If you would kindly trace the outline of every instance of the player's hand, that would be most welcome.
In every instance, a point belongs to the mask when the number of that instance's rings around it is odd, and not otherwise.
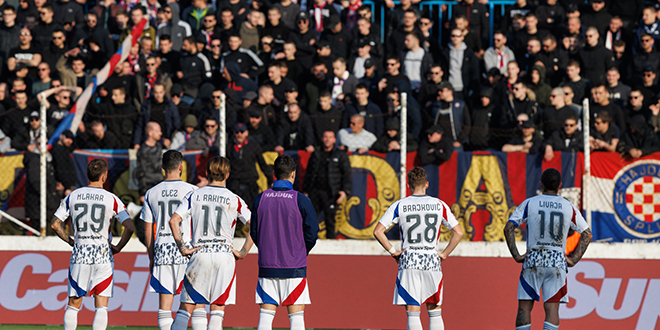
[[[568,267],[574,267],[576,263],[570,258],[567,258],[566,261]]]
[[[402,249],[401,251],[397,251],[393,254],[391,255],[395,260],[397,263],[398,265],[400,257],[403,251]]]
[[[184,246],[181,250],[180,248],[180,253],[184,256],[188,257],[189,258],[193,253],[201,248],[202,247],[196,247],[192,249],[189,249],[185,247]]]
[[[244,259],[247,255],[247,251],[243,250],[244,249],[240,250],[240,251],[233,248],[232,247],[232,251],[236,260],[240,260]]]
[[[439,252],[438,255],[440,257],[441,261],[444,261],[448,256],[443,253],[445,252]]]
[[[518,255],[520,256],[514,258],[514,260],[518,263],[523,263],[525,259],[527,253],[526,253],[522,255]]]
[[[111,244],[111,248],[113,255],[115,255],[121,252],[121,249],[115,245]]]

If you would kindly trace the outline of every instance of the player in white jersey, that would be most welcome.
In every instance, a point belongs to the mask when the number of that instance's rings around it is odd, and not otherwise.
[[[181,254],[191,256],[184,278],[181,296],[182,307],[186,312],[191,313],[196,304],[210,304],[211,315],[208,325],[209,330],[222,329],[225,305],[235,304],[235,259],[241,259],[245,257],[253,244],[252,239],[248,236],[241,251],[235,250],[232,246],[237,219],[249,227],[251,213],[244,201],[225,187],[230,167],[229,160],[223,157],[213,157],[207,164],[208,186],[192,191],[185,195],[170,221],[173,236]],[[179,224],[186,217],[191,217],[191,243],[193,248],[186,247]],[[174,323],[172,330],[185,330],[187,325]]]
[[[183,155],[174,149],[163,153],[162,167],[166,174],[165,180],[152,188],[145,193],[145,203],[142,209],[141,218],[145,223],[145,240],[150,260],[150,267],[152,275],[150,281],[150,291],[159,293],[159,301],[158,322],[160,330],[170,330],[173,321],[187,325],[191,315],[184,311],[177,313],[176,320],[173,320],[171,311],[174,295],[180,293],[185,272],[188,262],[188,258],[181,255],[173,237],[168,221],[180,204],[182,197],[198,187],[180,180],[183,164]],[[193,323],[194,330],[206,328],[206,312],[203,304],[198,304],[193,312],[196,321],[204,321]],[[183,219],[181,225],[184,243],[190,245],[190,217]]]
[[[541,178],[541,185],[543,194],[526,199],[517,207],[504,228],[504,233],[508,247],[515,261],[523,264],[518,287],[518,297],[519,303],[516,321],[516,330],[529,330],[531,326],[531,312],[535,300],[539,300],[542,292],[544,303],[545,315],[544,330],[557,330],[559,325],[559,317],[558,312],[560,303],[568,303],[567,286],[567,266],[572,267],[581,259],[592,237],[591,232],[586,222],[577,208],[567,200],[557,195],[561,185],[561,174],[555,169],[551,168],[544,171]],[[515,242],[515,228],[526,223],[527,236],[527,253],[520,255]],[[567,236],[570,228],[582,234],[571,258],[567,259],[564,254]]]
[[[422,326],[420,317],[421,305],[425,303],[429,316],[431,330],[438,330],[445,329],[441,313],[443,285],[443,275],[441,269],[441,262],[447,258],[460,241],[463,235],[462,230],[450,209],[444,202],[437,198],[427,196],[425,191],[428,187],[427,174],[421,167],[416,167],[408,172],[408,186],[413,195],[402,199],[390,206],[374,229],[374,236],[385,249],[392,255],[399,265],[393,304],[398,305],[405,305],[408,319],[408,330],[421,330]],[[390,227],[398,222],[401,228],[402,251],[397,251],[388,240],[385,233]],[[451,230],[452,234],[450,241],[442,252],[437,251],[439,237],[442,225]]]
[[[82,303],[82,298],[86,295],[94,295],[96,311],[93,326],[94,330],[105,329],[107,326],[108,300],[113,294],[113,269],[114,263],[113,254],[119,253],[128,242],[134,230],[132,222],[121,200],[113,194],[102,188],[108,176],[108,165],[104,159],[94,159],[87,166],[87,176],[90,182],[88,186],[77,189],[67,196],[61,203],[53,218],[51,226],[60,238],[73,247],[68,276],[68,291],[69,301],[65,312],[63,325],[65,330],[71,330],[77,328],[77,315]],[[124,228],[120,242],[116,245],[109,243],[109,237],[110,225],[113,218],[121,222]],[[73,238],[65,231],[63,221],[67,220],[71,216],[71,226],[74,232]]]

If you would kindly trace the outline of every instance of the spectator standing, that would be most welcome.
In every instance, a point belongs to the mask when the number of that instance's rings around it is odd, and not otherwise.
[[[550,139],[555,131],[561,131],[567,119],[573,117],[577,118],[577,114],[574,110],[566,105],[564,99],[564,90],[560,87],[556,87],[551,91],[550,98],[551,106],[546,108],[542,115],[543,135],[545,139]]]
[[[350,123],[350,127],[348,128],[341,129],[338,134],[337,144],[340,149],[352,152],[356,152],[361,154],[366,153],[377,139],[374,134],[364,129],[364,117],[358,114],[351,116]]]
[[[175,104],[166,96],[165,86],[160,83],[156,83],[153,88],[153,95],[143,102],[140,110],[135,129],[135,135],[133,141],[135,149],[139,149],[142,142],[148,139],[146,127],[150,122],[154,122],[164,129],[164,136],[162,142],[164,148],[169,149],[171,144],[171,139],[175,131],[180,125],[180,119],[178,111]]]
[[[312,29],[317,32],[317,37],[320,37],[323,32],[332,28],[331,23],[332,17],[335,16],[339,19],[339,14],[332,4],[327,2],[324,0],[314,0],[313,5],[309,7],[308,11],[309,17],[313,19],[314,25],[313,23]]]
[[[417,26],[417,22],[418,18],[416,13],[413,9],[409,9],[404,12],[403,18],[403,24],[394,30],[389,37],[386,50],[388,55],[398,55],[403,53],[406,49],[405,44],[405,39],[407,34],[414,32],[421,34],[421,32]]]
[[[657,9],[653,6],[646,6],[643,11],[642,19],[637,28],[635,32],[635,36],[633,52],[637,52],[641,51],[644,46],[642,42],[642,37],[646,34],[652,37],[656,42],[660,41],[660,19],[657,18]]]
[[[308,109],[310,114],[314,115],[317,111],[318,100],[322,92],[326,91],[329,92],[333,89],[333,80],[327,75],[328,71],[326,65],[321,62],[317,62],[312,68],[312,79],[305,84],[305,89],[301,99],[301,104]]]
[[[579,56],[580,62],[585,78],[595,84],[601,84],[605,82],[606,72],[613,64],[613,57],[610,51],[603,46],[599,41],[599,33],[597,28],[592,26],[587,29],[587,44],[579,52]]]
[[[97,115],[104,120],[110,132],[116,137],[119,143],[117,148],[122,149],[128,149],[133,146],[135,125],[138,117],[138,113],[131,101],[127,103],[126,94],[126,89],[123,87],[117,87],[112,90],[111,102],[96,106],[96,103],[91,103]]]
[[[569,59],[567,53],[557,47],[557,40],[552,34],[548,34],[542,41],[542,52],[538,55],[538,59],[545,67],[547,77],[551,86],[556,86],[564,79]]]
[[[351,193],[352,187],[352,172],[349,159],[345,152],[339,149],[335,146],[336,140],[334,132],[330,131],[325,131],[322,135],[322,142],[320,146],[311,156],[308,165],[302,191],[305,195],[309,197],[315,208],[318,220],[320,217],[320,213],[324,211],[325,233],[326,239],[332,239],[336,237],[337,231],[335,220],[335,214],[338,205],[345,201]]]
[[[208,15],[216,15],[212,5],[207,4],[206,0],[194,0],[189,7],[185,8],[181,16],[184,21],[187,22],[194,31],[199,31],[202,27],[202,22],[204,17]]]
[[[529,154],[535,154],[539,153],[542,149],[543,144],[543,140],[535,133],[535,124],[531,121],[527,120],[522,123],[521,128],[522,134],[519,136],[514,136],[508,143],[503,146],[502,151],[507,152],[523,152]]]
[[[258,56],[253,51],[241,47],[243,41],[239,35],[233,35],[229,37],[228,45],[229,43],[229,50],[223,54],[223,63],[234,62],[238,63],[241,69],[241,73],[245,78],[254,79],[264,71],[264,64]]]
[[[183,42],[183,50],[187,52],[181,57],[179,65],[179,71],[177,72],[177,76],[180,80],[186,98],[182,98],[183,102],[191,105],[194,98],[196,98],[201,84],[212,77],[210,64],[207,57],[197,50],[194,37],[187,37]],[[202,2],[205,0],[197,0]]]
[[[192,30],[190,26],[187,22],[180,19],[180,9],[177,2],[169,2],[163,10],[168,20],[158,25],[156,44],[157,48],[160,48],[160,38],[165,35],[169,36],[169,40],[171,44],[171,49],[178,52],[182,49],[183,41],[186,38],[192,36]]]
[[[316,51],[316,44],[318,41],[318,35],[314,30],[310,28],[311,23],[309,17],[305,12],[300,12],[296,19],[297,29],[294,29],[289,36],[290,40],[295,44],[297,51],[296,56],[301,62],[304,68],[312,67],[312,59]]]
[[[348,124],[342,124],[342,114],[345,114],[351,110],[355,106],[352,104],[348,106],[347,111],[341,111],[332,105],[332,99],[330,93],[327,91],[323,91],[319,98],[318,107],[316,112],[310,116],[313,126],[316,139],[316,145],[323,145],[323,136],[327,131],[331,131],[335,136],[341,127],[348,126]],[[361,88],[360,90],[359,86],[356,90],[356,96],[360,99]]]
[[[51,71],[50,67],[48,63],[44,61],[38,65],[38,80],[34,81],[32,85],[31,91],[31,96],[35,98],[38,93],[50,89],[52,80],[50,75]]]
[[[592,122],[595,118],[596,114],[604,111],[609,113],[613,123],[618,127],[627,127],[626,119],[621,108],[611,102],[609,92],[605,85],[601,84],[595,87],[592,91],[592,96],[594,103],[591,107],[590,111],[592,115]]]
[[[433,125],[426,130],[426,137],[420,144],[418,153],[420,160],[420,165],[425,166],[431,164],[436,165],[440,165],[451,158],[453,151],[454,151],[451,139],[443,138],[444,131],[439,125]]]
[[[278,9],[281,16],[281,22],[286,28],[290,30],[294,30],[297,28],[296,24],[296,18],[301,11],[300,6],[296,3],[291,0],[283,0],[278,3],[274,3],[273,7]]]
[[[2,28],[0,28],[0,54],[3,54],[5,58],[6,58],[10,51],[20,45],[20,36],[22,28],[16,24],[16,9],[12,7],[8,6],[3,6],[2,11]]]
[[[68,196],[72,191],[76,189],[77,178],[76,169],[74,165],[72,153],[74,149],[74,136],[70,130],[65,130],[60,136],[58,143],[54,144],[50,152],[52,156],[52,163],[54,170],[54,174],[57,190],[61,195],[63,197]]]
[[[172,80],[169,72],[160,71],[160,59],[155,56],[150,56],[145,60],[146,68],[141,73],[136,75],[136,84],[138,89],[137,94],[137,103],[141,103],[151,97],[156,84],[163,85],[166,95],[169,95],[172,85]]]
[[[51,37],[56,28],[61,28],[59,24],[53,19],[54,14],[53,10],[53,6],[48,4],[39,9],[40,20],[38,24],[33,28],[34,36],[33,40],[38,48],[43,51],[47,48],[51,41]]]
[[[86,125],[81,126],[81,128],[78,132],[77,137],[77,144],[79,148],[84,149],[120,149],[119,141],[112,131],[107,131],[104,124],[99,120],[93,120],[89,126],[89,133],[85,128]]]
[[[234,136],[228,144],[226,153],[231,165],[231,175],[227,182],[227,188],[243,198],[248,205],[252,205],[255,198],[259,193],[259,187],[257,183],[259,176],[254,165],[257,164],[266,177],[269,188],[273,182],[272,176],[270,174],[272,171],[265,161],[262,155],[262,150],[259,144],[253,142],[249,137],[249,131],[247,125],[243,123],[237,123],[234,127]]]
[[[592,84],[588,79],[581,77],[580,72],[580,66],[578,62],[574,60],[570,60],[568,64],[567,69],[567,76],[565,80],[559,86],[569,86],[573,90],[574,96],[573,101],[576,103],[581,104],[582,100],[587,96],[589,91],[591,90]]]
[[[367,86],[363,84],[358,84],[355,89],[356,103],[352,103],[346,107],[345,111],[343,111],[342,127],[349,127],[349,124],[353,115],[359,114],[364,118],[365,122],[364,126],[366,130],[373,133],[374,135],[379,136],[384,133],[384,124],[383,113],[377,105],[370,101]],[[320,103],[323,108],[323,100],[321,98]],[[324,130],[319,132],[324,132]]]
[[[419,34],[415,33],[410,33],[406,36],[405,43],[407,50],[403,56],[403,71],[410,81],[412,89],[415,94],[419,93],[422,85],[422,80],[430,70],[433,63],[433,59],[430,53],[427,52],[421,47],[420,42],[421,38]]]
[[[288,110],[287,115],[282,117],[276,131],[276,136],[277,146],[275,147],[275,151],[282,153],[285,150],[305,150],[308,152],[313,152],[315,141],[312,123],[308,115],[302,112],[299,105],[294,103],[294,104],[287,104]]]
[[[554,157],[554,151],[571,152],[580,152],[584,151],[584,140],[583,135],[578,125],[577,118],[574,116],[568,117],[564,123],[564,128],[553,132],[549,139],[546,139],[546,144],[544,158],[547,161],[551,161]]]
[[[248,115],[249,116],[248,123],[248,129],[251,143],[253,143],[261,147],[261,150],[265,152],[268,151],[273,151],[276,145],[276,139],[274,134],[270,127],[263,122],[263,113],[255,108],[248,108]]]
[[[491,133],[491,123],[494,122],[493,116],[495,105],[492,101],[493,97],[493,89],[488,87],[482,89],[480,93],[480,102],[478,106],[473,107],[470,115],[472,123],[472,126],[470,130],[469,141],[469,150],[484,150],[490,147]]]
[[[11,49],[7,55],[7,67],[9,71],[14,72],[17,68],[17,64],[22,63],[30,68],[36,68],[41,62],[42,56],[41,58],[40,50],[32,43],[32,33],[28,28],[24,27],[20,31],[19,43],[18,47]],[[36,74],[31,74],[31,76],[36,76]]]
[[[511,61],[516,61],[515,55],[511,49],[506,45],[507,39],[504,33],[500,31],[496,31],[493,36],[493,45],[486,50],[484,54],[484,60],[486,71],[488,71],[493,68],[498,69],[502,75],[507,75],[507,64]]]
[[[89,74],[85,72],[85,63],[82,57],[77,57],[81,50],[78,48],[74,48],[61,56],[56,65],[56,67],[63,85],[68,86],[79,87],[84,89],[92,82],[92,78]],[[67,60],[71,58],[70,69],[67,65]]]
[[[433,125],[438,125],[442,128],[443,132],[449,132],[447,138],[452,141],[453,148],[458,151],[463,151],[463,145],[467,143],[472,123],[468,107],[464,101],[454,97],[454,91],[451,83],[444,83],[439,90],[439,99],[433,104],[433,108],[430,114],[433,121]]]
[[[620,82],[620,75],[619,70],[615,67],[611,67],[607,72],[607,88],[609,95],[610,101],[622,109],[623,109],[628,105],[629,97],[631,91],[631,87]]]
[[[603,35],[609,27],[612,17],[612,15],[605,9],[606,5],[604,0],[590,0],[590,8],[587,8],[581,16],[582,21],[585,26],[590,27],[595,27],[600,35]]]
[[[634,116],[629,123],[629,127],[618,146],[618,151],[626,154],[635,159],[648,155],[655,152],[660,151],[660,141],[653,129],[642,116]]]
[[[473,93],[479,91],[479,72],[478,61],[472,50],[468,49],[466,44],[463,41],[463,35],[459,29],[453,29],[451,32],[451,42],[446,49],[443,50],[443,71],[448,73],[448,80],[454,88],[456,98],[467,101],[467,97]]]
[[[471,32],[476,34],[481,40],[483,45],[489,45],[488,39],[490,36],[490,25],[488,17],[488,9],[482,4],[473,0],[463,0],[452,6],[453,12],[451,13],[455,16],[464,16],[469,23],[469,27]]]
[[[30,115],[29,121],[28,125],[24,125],[19,128],[12,137],[12,141],[11,144],[13,148],[22,151],[27,151],[31,152],[34,150],[28,150],[33,147],[38,149],[37,146],[41,137],[42,139],[40,127],[41,123],[41,119],[37,111],[32,111]],[[44,138],[48,139],[52,133],[52,130],[47,130],[47,136]]]
[[[30,117],[33,110],[28,104],[28,99],[26,91],[16,91],[13,96],[15,101],[14,107],[3,113],[2,124],[2,130],[5,135],[13,139],[17,136],[19,130],[20,130],[28,125],[30,121]]]

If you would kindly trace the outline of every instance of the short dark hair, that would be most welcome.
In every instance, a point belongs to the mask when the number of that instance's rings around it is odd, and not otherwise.
[[[551,191],[558,191],[559,187],[561,183],[561,175],[559,171],[553,168],[547,168],[543,173],[541,179],[541,183],[543,186],[544,190]]]
[[[207,166],[207,177],[209,182],[216,181],[225,181],[226,177],[230,170],[230,162],[226,157],[216,156],[208,161]]]
[[[87,166],[87,177],[90,182],[96,182],[100,180],[102,174],[106,173],[108,170],[108,166],[107,162],[103,159],[97,158],[89,162]]]
[[[277,180],[283,180],[288,179],[293,172],[296,171],[297,166],[297,162],[290,156],[286,155],[281,155],[277,157],[274,163],[274,175]]]
[[[425,184],[428,180],[427,174],[426,171],[421,167],[417,166],[410,170],[407,175],[408,179],[408,183],[411,188],[414,189]]]
[[[183,162],[183,156],[179,151],[175,150],[169,150],[163,154],[162,163],[162,167],[166,173],[170,173],[178,169],[180,164]]]
[[[355,90],[359,89],[363,89],[368,91],[367,92],[369,91],[367,85],[363,83],[358,83],[355,88]]]
[[[11,11],[15,14],[16,13],[16,9],[15,7],[11,5],[7,5],[3,10],[3,11],[7,11],[7,10]]]
[[[171,36],[168,34],[164,34],[159,37],[160,42],[161,41],[166,40],[171,41]]]

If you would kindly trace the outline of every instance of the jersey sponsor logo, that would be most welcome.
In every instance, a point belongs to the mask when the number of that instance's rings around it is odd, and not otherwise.
[[[561,304],[559,310],[560,319],[577,319],[587,317],[595,311],[596,315],[605,320],[623,320],[638,316],[635,330],[650,329],[655,329],[660,313],[658,306],[660,294],[660,278],[639,278],[632,271],[625,284],[625,278],[606,278],[606,268],[600,262],[587,260],[583,260],[569,271],[567,279],[569,289],[568,293],[571,304]],[[593,283],[599,283],[594,288]]]
[[[612,198],[618,224],[627,232],[632,235],[639,238],[650,239],[660,237],[660,161],[654,160],[637,161],[621,169],[617,174],[614,179],[615,184]]]

